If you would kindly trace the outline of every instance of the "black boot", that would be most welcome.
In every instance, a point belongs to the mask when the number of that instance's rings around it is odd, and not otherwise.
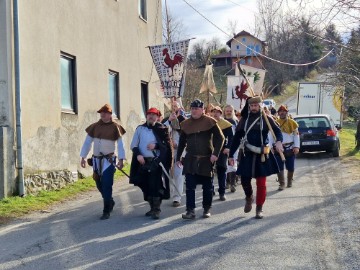
[[[153,197],[153,209],[152,218],[155,219],[159,219],[160,217],[161,208],[160,210],[161,203],[161,198],[159,197]]]
[[[196,215],[195,217],[195,213],[194,209],[187,209],[185,214],[182,214],[182,218],[187,220],[191,220],[195,219]]]
[[[203,218],[209,218],[211,215],[212,214],[208,211],[210,211],[210,207],[204,207],[203,216]]]
[[[110,215],[110,211],[112,204],[112,202],[110,201],[104,201],[103,215],[99,218],[102,220],[104,220],[109,219]]]
[[[244,209],[244,212],[247,213],[251,211],[252,210],[253,196],[251,195],[252,196],[248,197],[245,198],[246,202]]]
[[[147,200],[150,206],[150,211],[146,212],[145,215],[145,216],[149,216],[149,217],[153,215],[154,210],[153,201],[153,197],[148,197]]]
[[[257,205],[256,208],[256,214],[255,218],[258,219],[262,219],[263,217],[262,209],[262,205]]]

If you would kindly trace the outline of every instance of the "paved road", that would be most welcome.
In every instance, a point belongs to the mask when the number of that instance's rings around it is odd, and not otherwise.
[[[321,154],[301,156],[298,160],[298,167],[293,188],[278,192],[274,176],[268,178],[268,196],[264,208],[265,219],[261,220],[254,219],[254,212],[247,214],[243,213],[244,195],[240,189],[234,193],[227,194],[228,201],[221,202],[215,198],[211,218],[207,219],[198,218],[194,221],[181,220],[181,214],[185,210],[184,206],[172,208],[169,201],[164,203],[161,220],[155,221],[143,215],[148,209],[138,189],[127,184],[126,180],[118,181],[115,187],[117,204],[110,219],[106,221],[100,221],[101,203],[99,195],[95,191],[79,196],[76,200],[63,203],[43,212],[35,213],[5,226],[0,227],[0,269],[182,269],[360,269],[360,205],[359,201],[360,185],[360,169],[356,169],[356,162],[345,162]],[[201,205],[201,188],[197,190],[197,204]],[[197,208],[197,214],[201,215],[201,209]]]

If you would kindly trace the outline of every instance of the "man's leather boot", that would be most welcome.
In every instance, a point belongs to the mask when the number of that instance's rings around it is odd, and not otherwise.
[[[252,210],[253,196],[252,194],[250,197],[247,197],[245,198],[246,202],[244,209],[244,212],[247,213],[251,211]]]
[[[262,219],[263,217],[262,209],[262,205],[257,205],[256,208],[256,214],[255,218],[258,219]]]
[[[159,197],[153,197],[153,209],[152,218],[155,219],[159,219],[160,217],[161,208],[160,210],[161,203],[161,198]]]
[[[195,213],[194,209],[187,209],[185,214],[182,214],[182,218],[187,220],[191,220],[195,219],[196,215],[195,217]]]
[[[149,216],[149,217],[153,215],[154,210],[153,203],[153,197],[148,197],[147,200],[150,206],[150,211],[146,212],[145,215],[145,216]]]
[[[110,211],[112,203],[111,201],[104,201],[103,215],[99,218],[102,220],[104,220],[109,219],[110,215]]]
[[[281,191],[285,189],[285,181],[284,170],[283,170],[278,173],[277,174],[279,185],[279,186],[278,190]]]
[[[204,207],[203,216],[203,218],[209,218],[211,215],[210,211],[210,207]]]
[[[287,176],[287,186],[288,188],[292,187],[293,178],[294,172],[292,171],[288,171]]]

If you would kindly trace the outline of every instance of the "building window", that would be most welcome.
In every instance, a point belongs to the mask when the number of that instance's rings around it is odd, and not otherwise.
[[[63,112],[68,112],[75,113],[77,112],[76,99],[76,64],[75,57],[61,52],[60,62],[61,72],[61,107]]]
[[[246,38],[244,36],[242,39],[242,42],[246,42]]]
[[[144,118],[146,117],[146,113],[148,109],[148,83],[144,82],[141,82],[141,95],[142,113]]]
[[[252,63],[252,59],[250,58],[247,60],[248,64],[251,64]]]
[[[260,53],[260,45],[256,45],[255,47],[256,55],[258,54],[256,53]]]
[[[236,45],[236,49],[239,50],[240,50],[240,45]]]
[[[113,116],[114,116],[119,119],[120,119],[119,93],[119,75],[118,73],[113,71],[109,71],[108,79],[109,81],[109,103],[112,107],[113,111]]]
[[[248,56],[255,55],[254,48],[254,46],[252,45],[248,46],[247,45],[246,52],[246,53]]]
[[[146,21],[147,21],[147,5],[146,0],[139,0],[139,11],[140,17]]]
[[[245,62],[246,64],[245,59],[241,59],[240,62],[240,64],[245,64]]]

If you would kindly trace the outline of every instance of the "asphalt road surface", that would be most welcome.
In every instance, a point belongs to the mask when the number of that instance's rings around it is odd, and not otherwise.
[[[310,155],[299,156],[293,187],[279,192],[274,176],[269,177],[267,199],[264,206],[264,220],[254,220],[254,210],[246,215],[243,211],[244,195],[240,185],[235,193],[227,193],[227,201],[221,203],[215,195],[212,211],[212,217],[208,219],[201,218],[202,208],[196,208],[197,218],[193,221],[182,220],[181,215],[185,210],[185,205],[173,209],[170,201],[164,201],[162,208],[161,219],[156,221],[143,215],[149,208],[142,198],[142,193],[136,188],[127,184],[126,178],[114,185],[116,205],[110,219],[105,221],[98,220],[103,208],[99,194],[95,191],[80,195],[75,200],[56,205],[45,211],[34,213],[0,228],[0,269],[189,269],[360,269],[359,253],[360,239],[360,205],[359,201],[360,187],[360,171],[357,161],[343,161],[324,154]],[[197,206],[201,206],[201,187],[197,188]]]

